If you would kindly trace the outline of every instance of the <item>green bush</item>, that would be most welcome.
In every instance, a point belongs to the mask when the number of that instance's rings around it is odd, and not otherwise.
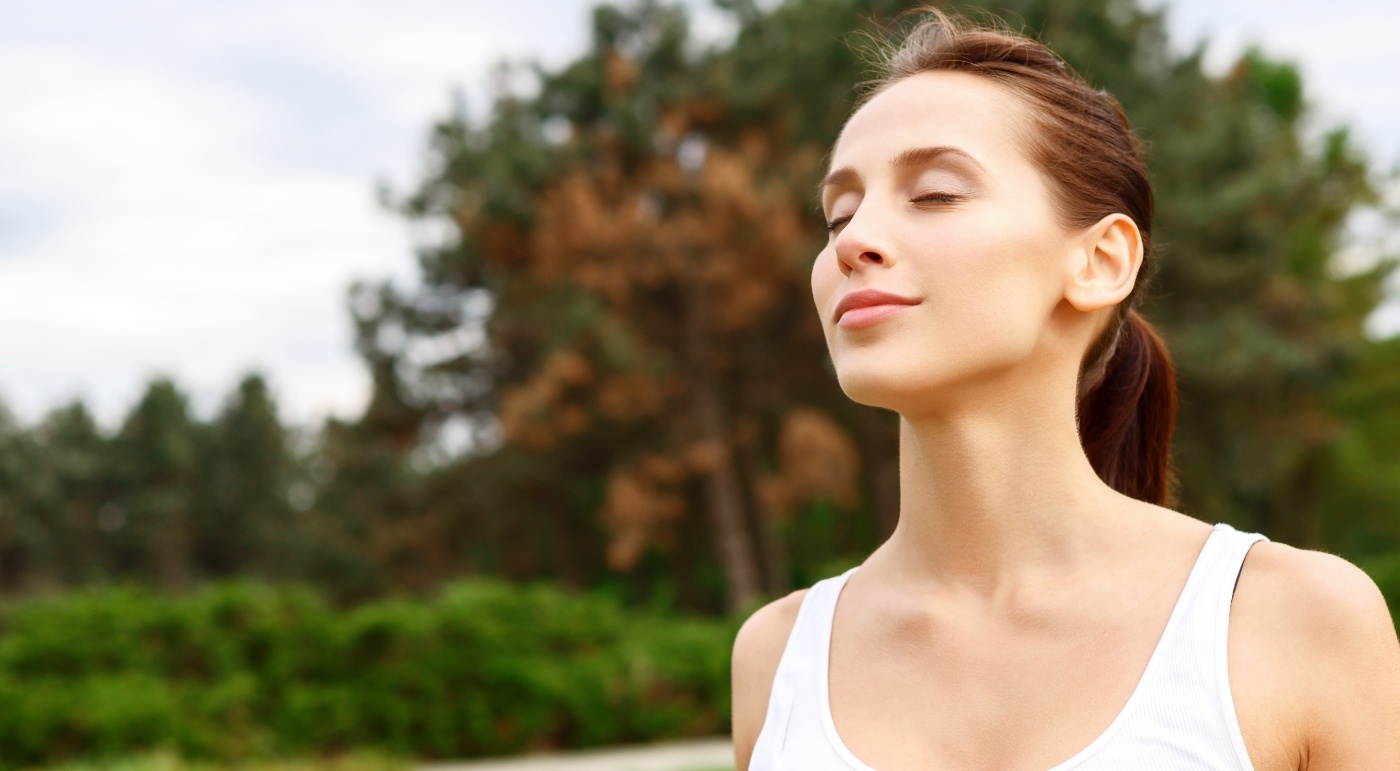
[[[138,589],[94,589],[0,606],[0,765],[7,767],[109,758],[161,748],[192,759],[229,760],[339,752],[357,747],[426,758],[472,757],[548,747],[580,747],[719,733],[728,726],[728,663],[734,624],[630,613],[610,598],[492,582],[457,583],[430,600],[387,600],[338,613],[309,590],[244,583],[212,585],[191,594],[172,597]]]

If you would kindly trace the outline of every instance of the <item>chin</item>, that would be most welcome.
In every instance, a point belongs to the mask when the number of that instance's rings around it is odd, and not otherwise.
[[[927,400],[931,390],[936,389],[937,385],[916,380],[911,372],[897,368],[879,369],[868,367],[846,367],[838,371],[838,382],[844,393],[854,402],[873,407],[888,409],[900,412],[911,405]]]
[[[835,368],[839,385],[848,398],[859,404],[890,410],[906,416],[939,411],[967,401],[988,398],[984,392],[987,387],[1008,386],[1031,372],[1025,351],[1000,350],[992,343],[982,345],[975,356],[967,349],[927,351],[920,357],[893,357],[866,355],[844,355]]]
[[[839,385],[848,398],[859,404],[898,411],[922,403],[926,404],[931,391],[937,391],[951,373],[930,371],[930,365],[939,359],[928,359],[928,353],[944,359],[928,345],[921,346],[921,351],[912,350],[906,345],[885,341],[878,345],[841,346],[831,360]]]

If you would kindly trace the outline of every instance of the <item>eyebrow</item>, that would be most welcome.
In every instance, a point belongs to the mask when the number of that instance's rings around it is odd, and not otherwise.
[[[890,168],[897,171],[925,165],[944,155],[953,155],[973,166],[978,171],[985,172],[984,168],[975,158],[965,151],[955,146],[929,146],[906,149],[890,160]],[[852,186],[859,178],[859,174],[851,167],[847,166],[833,170],[822,179],[817,188],[818,199],[828,186]]]

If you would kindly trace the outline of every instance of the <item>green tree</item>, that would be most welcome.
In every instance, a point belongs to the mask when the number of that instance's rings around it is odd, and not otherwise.
[[[32,429],[35,472],[26,482],[33,519],[43,523],[50,548],[46,549],[42,561],[48,563],[57,580],[69,585],[99,580],[105,577],[107,568],[103,545],[102,512],[109,490],[104,474],[104,462],[107,457],[107,440],[100,432],[91,414],[82,402],[74,402],[48,414],[41,423]]]
[[[292,508],[287,495],[296,478],[294,460],[289,450],[288,438],[264,379],[257,374],[245,377],[204,434],[205,445],[199,453],[194,493],[190,505],[193,557],[200,573],[207,576],[228,576],[253,572],[265,575],[274,574],[278,566],[272,563],[279,538],[292,530]]]
[[[1400,397],[1400,336],[1370,343],[1344,384],[1330,395],[1330,401],[1342,423],[1320,485],[1318,509],[1326,514],[1326,541],[1347,556],[1365,561],[1387,551],[1395,563],[1400,555]],[[1386,588],[1400,589],[1400,582]]]
[[[807,274],[823,235],[811,196],[825,154],[849,111],[865,65],[846,42],[851,31],[887,25],[911,3],[791,0],[771,10],[734,0],[723,5],[739,27],[735,38],[709,50],[694,44],[681,9],[653,2],[596,9],[591,50],[558,71],[535,70],[541,88],[526,98],[503,90],[486,122],[473,125],[462,108],[436,126],[431,145],[435,168],[399,206],[406,216],[450,221],[457,237],[420,255],[422,288],[370,287],[372,313],[357,310],[362,350],[376,375],[376,412],[400,417],[391,432],[406,437],[457,415],[498,436],[454,469],[461,482],[442,488],[486,491],[541,540],[564,531],[575,544],[599,544],[613,568],[644,570],[656,548],[676,567],[696,551],[667,545],[696,538],[721,573],[729,607],[819,569],[799,536],[816,501],[858,506],[839,539],[847,553],[865,550],[897,517],[895,433],[891,416],[849,404],[835,386],[807,291]],[[1345,420],[1326,402],[1365,343],[1360,323],[1378,300],[1386,268],[1338,278],[1332,261],[1346,215],[1373,196],[1366,164],[1343,130],[1306,142],[1301,82],[1295,68],[1251,51],[1223,78],[1204,71],[1199,50],[1178,55],[1169,44],[1162,14],[1107,0],[1023,0],[991,8],[1039,35],[1091,80],[1117,94],[1148,144],[1158,193],[1163,272],[1148,313],[1163,326],[1178,362],[1183,399],[1178,438],[1182,509],[1204,519],[1233,521],[1305,545],[1322,545],[1327,460]],[[850,455],[859,497],[817,472]],[[825,448],[819,457],[784,449],[783,437],[814,431],[826,439],[785,444]],[[590,564],[555,548],[560,563]],[[552,550],[523,550],[547,565]]]
[[[541,96],[528,102],[504,97],[492,125],[476,130],[458,116],[437,132],[447,173],[405,204],[410,213],[450,213],[465,236],[460,245],[424,257],[426,273],[442,278],[431,294],[489,290],[497,303],[486,332],[490,346],[441,358],[415,370],[413,358],[400,353],[396,394],[429,396],[417,402],[431,415],[464,408],[493,413],[511,450],[547,460],[534,466],[558,475],[520,483],[555,532],[596,531],[599,517],[607,533],[606,557],[613,568],[633,568],[649,547],[675,544],[680,519],[690,510],[706,523],[708,542],[725,576],[729,607],[738,607],[766,589],[780,590],[788,581],[785,551],[764,506],[775,483],[767,452],[787,413],[808,397],[830,402],[833,384],[786,370],[777,349],[799,347],[813,363],[824,357],[820,331],[805,309],[801,266],[812,244],[806,212],[809,190],[789,185],[791,175],[813,178],[821,151],[772,152],[772,135],[731,123],[727,107],[707,79],[708,59],[689,54],[686,20],[678,9],[647,3],[630,15],[606,7],[597,10],[593,53],[544,80]],[[367,340],[405,339],[459,326],[460,305],[383,292],[382,319]]]
[[[27,504],[25,485],[30,476],[32,455],[27,436],[10,410],[0,404],[0,586],[13,590],[23,585],[31,556],[31,541],[25,509]]]
[[[102,466],[106,458],[104,441],[84,405],[75,403],[52,411],[36,426],[24,428],[9,413],[0,413],[0,585],[16,590],[50,590],[64,585],[101,578],[105,573],[98,514],[105,492]]]
[[[170,379],[153,379],[110,444],[109,469],[117,492],[106,513],[109,542],[117,572],[150,577],[166,589],[186,588],[192,582],[193,530],[190,512],[194,482],[199,464],[200,428],[190,416],[187,399]]]
[[[1141,107],[1151,131],[1161,234],[1164,246],[1161,288],[1153,309],[1177,358],[1183,401],[1176,457],[1181,467],[1183,507],[1203,517],[1220,517],[1302,546],[1324,547],[1323,472],[1345,417],[1328,408],[1327,396],[1341,385],[1366,343],[1362,324],[1379,299],[1389,264],[1355,276],[1337,277],[1333,260],[1347,215],[1373,199],[1373,189],[1363,159],[1342,129],[1328,133],[1319,147],[1304,142],[1300,122],[1304,112],[1299,74],[1290,66],[1248,52],[1224,78],[1162,90],[1159,102]]]

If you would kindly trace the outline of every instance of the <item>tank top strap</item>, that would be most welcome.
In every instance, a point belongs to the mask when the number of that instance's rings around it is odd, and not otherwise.
[[[803,758],[828,748],[813,745],[805,729],[820,725],[826,700],[824,671],[837,599],[848,577],[854,572],[853,568],[842,574],[818,581],[805,594],[779,662],[771,691],[765,720],[756,743],[750,766],[751,771],[792,770],[811,768]],[[790,734],[794,728],[807,739],[792,744]]]
[[[1224,522],[1216,525],[1201,552],[1161,642],[1166,659],[1203,665],[1199,673],[1211,681],[1224,672],[1224,657],[1230,607],[1245,556],[1253,544],[1266,538],[1261,534],[1240,532]]]
[[[817,678],[812,677],[819,667],[826,665],[836,605],[842,589],[855,567],[841,574],[818,581],[808,591],[804,598],[779,666],[780,670],[786,667],[800,674],[799,682],[794,684],[795,695],[802,699],[815,701],[819,698]]]
[[[1229,618],[1233,599],[1243,565],[1249,551],[1255,543],[1270,540],[1262,534],[1239,531],[1227,524],[1217,524],[1217,529],[1227,535],[1222,546],[1213,600],[1212,646],[1214,650],[1213,660],[1216,667],[1216,684],[1230,742],[1244,768],[1252,768],[1243,739],[1230,689],[1227,658]]]
[[[1260,534],[1240,532],[1226,523],[1217,524],[1200,553],[1136,694],[1130,715],[1124,715],[1125,725],[1113,743],[1119,747],[1169,745],[1183,757],[1206,758],[1213,752],[1230,755],[1235,768],[1252,769],[1241,735],[1228,681],[1227,642],[1230,605],[1245,556],[1253,544],[1266,538]]]

